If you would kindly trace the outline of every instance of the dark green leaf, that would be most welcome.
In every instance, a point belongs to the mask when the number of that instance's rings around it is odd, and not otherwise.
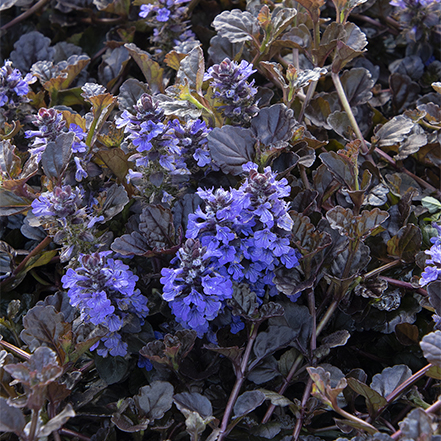
[[[129,201],[127,193],[124,187],[121,185],[113,184],[106,192],[106,198],[104,204],[102,208],[101,214],[104,215],[106,221],[111,219],[123,210],[125,206]]]
[[[348,276],[352,276],[353,277],[358,274],[367,266],[370,261],[370,248],[366,245],[363,242],[358,245],[356,252],[352,254],[348,248],[345,249],[335,257],[331,264],[331,272],[336,278],[340,278],[344,277],[345,270],[346,270],[348,262],[350,258],[350,264]],[[349,283],[350,278],[345,280]],[[343,285],[347,284],[344,281]]]
[[[62,176],[69,162],[70,157],[72,153],[72,145],[75,134],[71,132],[69,133],[62,133],[58,135],[55,141],[49,141],[41,157],[41,163],[44,171],[47,177],[50,178],[60,179]]]
[[[239,43],[252,40],[254,35],[259,34],[259,28],[257,19],[250,13],[245,11],[245,12],[238,9],[235,9],[231,11],[225,11],[218,15],[217,15],[212,24],[220,36],[226,38],[233,43]]]
[[[354,138],[352,126],[348,116],[345,111],[334,111],[328,116],[327,120],[327,124],[338,134],[346,140],[350,140]],[[325,155],[325,153],[319,156]],[[334,153],[333,151],[329,153]]]
[[[271,401],[271,403],[275,406],[285,407],[293,404],[293,402],[284,396],[272,391],[264,389],[257,389],[260,391],[265,394],[266,399]]]
[[[420,250],[422,241],[422,234],[420,228],[412,224],[408,224],[400,229],[397,234],[390,239],[387,243],[387,249],[388,255],[407,263],[413,262],[418,251]]]
[[[51,65],[50,73],[51,77],[45,82],[43,77],[37,73],[34,74],[43,82],[43,86],[51,95],[53,98],[53,94],[57,94],[59,91],[67,89],[75,79],[90,61],[89,57],[85,55],[72,55],[65,61],[63,61],[52,67]],[[35,69],[41,63],[37,63],[32,69],[35,73]]]
[[[373,416],[379,409],[387,404],[386,399],[376,391],[372,389],[364,383],[354,378],[348,377],[347,381],[350,388],[365,398],[367,408],[370,415]]]
[[[395,366],[384,369],[381,373],[374,376],[371,383],[371,388],[377,392],[385,398],[392,392],[402,383],[412,376],[412,372],[407,365],[396,365]]]
[[[233,175],[238,175],[243,172],[242,165],[253,160],[255,155],[254,146],[256,140],[250,130],[248,129],[226,125],[221,128],[216,128],[211,131],[208,136],[208,146],[213,160],[220,168],[225,173],[229,173]]]
[[[284,310],[284,316],[279,318],[272,318],[268,321],[270,325],[288,326],[293,330],[295,335],[294,340],[291,344],[303,353],[308,346],[308,345],[312,329],[312,319],[308,309],[306,306],[301,306],[295,303],[290,302],[282,303]]]
[[[253,348],[256,360],[260,360],[271,354],[277,350],[284,347],[288,345],[293,341],[296,336],[296,334],[290,327],[286,326],[270,326],[266,332],[260,332],[257,337]]]
[[[219,35],[215,35],[210,41],[210,46],[208,52],[211,61],[216,64],[220,64],[225,58],[229,58],[231,60],[238,60],[238,56],[250,62],[250,59],[244,46],[244,42],[238,43],[232,43],[228,38],[222,37]]]
[[[268,422],[270,423],[262,424],[257,425],[259,426],[253,427],[251,431],[252,435],[262,438],[269,439],[273,439],[276,435],[280,433],[282,429],[282,426],[280,422]]]
[[[206,418],[212,415],[213,411],[212,406],[209,399],[199,393],[195,392],[182,392],[184,393],[177,394],[173,396],[174,401],[179,410],[186,409],[193,412],[197,412],[201,417]]]
[[[360,216],[354,216],[352,210],[337,206],[327,212],[326,216],[332,228],[338,230],[341,235],[347,235],[351,240],[359,239],[364,240],[376,228],[389,217],[388,213],[377,208],[370,211],[364,210]]]
[[[402,115],[400,115],[395,117],[383,125],[379,130],[375,130],[375,135],[373,141],[381,147],[389,146],[400,143],[406,138],[413,128],[415,123],[409,118]]]
[[[170,383],[161,381],[156,381],[149,385],[141,387],[138,394],[134,397],[134,401],[137,407],[143,411],[147,415],[150,420],[161,419],[164,415],[171,407],[173,403],[173,394],[174,390],[172,385]]]
[[[252,391],[247,391],[238,397],[233,409],[234,411],[234,418],[241,417],[251,412],[262,404],[265,400],[265,394],[258,390]]]
[[[129,369],[129,360],[119,356],[112,356],[105,358],[101,357],[97,355],[95,358],[95,363],[99,376],[103,380],[109,385],[116,383],[120,381],[124,378],[127,373]]]
[[[408,156],[418,152],[420,148],[426,145],[428,141],[427,136],[423,128],[419,125],[415,125],[405,141],[399,146],[399,154],[394,156],[394,160],[405,160]]]
[[[15,153],[16,148],[8,139],[0,142],[0,168],[2,172],[7,174],[10,178],[15,178],[20,174],[21,170],[21,160]]]
[[[430,333],[424,336],[420,344],[424,354],[425,358],[431,363],[436,366],[441,367],[441,333],[440,329]]]
[[[183,197],[178,199],[175,203],[172,210],[173,214],[173,220],[176,231],[180,228],[185,232],[187,228],[188,220],[188,215],[195,212],[197,207],[201,205],[202,199],[196,194],[187,194]]]
[[[0,396],[0,431],[14,433],[19,436],[23,434],[24,426],[25,428],[26,423],[25,419],[21,410],[15,407],[9,406],[6,399]]]
[[[343,156],[331,151],[332,152],[328,152],[320,154],[319,157],[328,169],[337,180],[342,184],[349,187],[351,189],[355,188],[355,179],[354,168],[352,164]],[[337,112],[340,114],[343,112]]]
[[[247,319],[249,319],[256,315],[259,304],[257,302],[257,298],[255,292],[251,291],[251,290],[248,284],[240,284],[234,286],[233,291],[233,295],[231,299],[227,301],[232,310],[233,315],[239,315]]]
[[[274,379],[276,377],[280,375],[280,373],[278,370],[278,364],[276,360],[273,356],[268,356],[261,362],[255,367],[252,370],[247,376],[247,379],[258,385],[263,384]]]

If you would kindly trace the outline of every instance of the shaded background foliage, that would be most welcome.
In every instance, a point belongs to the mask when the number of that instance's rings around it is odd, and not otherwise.
[[[260,2],[85,0],[8,0],[1,3],[0,173],[0,313],[0,427],[2,439],[167,440],[330,440],[439,440],[441,332],[440,124],[441,112],[440,2],[416,0]]]

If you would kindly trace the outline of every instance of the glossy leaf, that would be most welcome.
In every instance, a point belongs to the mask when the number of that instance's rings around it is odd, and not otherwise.
[[[258,390],[251,391],[247,391],[240,395],[235,403],[233,408],[234,414],[234,418],[238,418],[244,416],[248,414],[261,405],[266,399],[265,394]]]
[[[128,372],[129,366],[129,361],[120,356],[116,356],[104,358],[96,355],[95,360],[96,368],[101,379],[105,381],[109,385],[116,383],[120,381],[125,377]]]
[[[140,68],[152,93],[160,93],[164,92],[163,75],[164,71],[157,62],[154,61],[148,53],[140,49],[133,43],[129,43],[124,45],[127,50],[128,50],[130,55],[138,65]]]
[[[389,256],[400,259],[404,262],[408,263],[413,262],[418,251],[420,250],[422,241],[422,234],[420,229],[416,225],[408,224],[400,229],[397,234],[390,239],[387,243],[387,251]]]
[[[417,441],[424,441],[432,439],[433,430],[432,429],[432,422],[430,417],[424,410],[420,408],[416,408],[411,411],[402,422],[399,423],[400,430],[402,435],[405,439],[409,439]]]
[[[238,43],[253,40],[253,36],[259,33],[258,21],[251,13],[237,9],[230,11],[225,11],[218,15],[217,15],[212,24],[212,25],[221,37],[227,38],[231,43]]]
[[[17,435],[22,435],[25,427],[26,423],[24,416],[21,410],[15,407],[10,406],[5,398],[0,397],[0,431],[5,432],[14,433]]]
[[[72,144],[74,140],[74,133],[61,133],[56,139],[55,141],[49,141],[41,157],[41,163],[45,173],[48,178],[60,179],[63,175],[69,162],[72,152]]]
[[[255,138],[250,130],[239,127],[235,127],[227,125],[221,128],[216,128],[211,131],[208,136],[208,145],[212,159],[220,168],[225,173],[229,173],[233,175],[238,175],[243,172],[242,165],[254,159],[255,154],[254,150]]]
[[[429,295],[429,301],[431,305],[432,305],[438,315],[441,315],[441,281],[435,281],[430,283],[427,287],[427,291]]]
[[[159,419],[163,417],[166,412],[170,409],[173,403],[173,394],[174,390],[172,385],[170,383],[162,381],[155,381],[149,385],[141,387],[138,394],[134,398],[137,407],[145,413],[150,420]]]
[[[195,392],[183,392],[173,396],[174,401],[179,410],[185,409],[189,411],[196,412],[202,417],[206,418],[212,415],[213,411],[212,406],[209,399],[199,393]]]
[[[351,240],[359,239],[364,240],[376,228],[381,224],[389,217],[388,213],[377,208],[370,211],[364,210],[359,216],[354,216],[352,210],[338,206],[327,212],[326,216],[332,228],[338,230],[341,235],[347,235]]]
[[[59,429],[72,417],[76,415],[73,409],[71,404],[69,403],[61,412],[54,417],[50,419],[47,423],[42,426],[38,433],[39,436],[48,436],[55,431]]]
[[[430,333],[424,336],[420,344],[424,354],[425,358],[431,363],[436,366],[441,367],[441,333],[440,329]]]
[[[251,130],[258,141],[265,146],[269,147],[273,145],[277,146],[281,143],[290,139],[292,135],[296,122],[292,110],[287,108],[284,104],[275,104],[275,105],[262,109],[256,117],[251,120]]]
[[[200,46],[196,47],[181,61],[179,69],[177,73],[177,81],[184,84],[184,80],[187,80],[189,87],[194,90],[200,95],[202,95],[202,86],[205,69],[204,55],[202,50]]]
[[[371,383],[371,388],[377,392],[383,397],[387,398],[388,395],[396,389],[399,385],[412,376],[412,372],[407,365],[396,365],[395,366],[384,369],[381,373],[374,376]]]
[[[71,330],[71,326],[64,321],[64,314],[57,312],[53,306],[39,306],[37,305],[28,311],[28,312],[23,319],[24,330],[21,332],[20,337],[28,346],[33,352],[38,347],[44,344],[58,352],[60,348],[59,339]]]
[[[386,399],[376,391],[368,386],[364,383],[354,378],[349,377],[347,380],[349,387],[357,393],[361,395],[365,398],[366,406],[370,415],[372,416],[375,415],[378,410],[387,404]]]
[[[266,332],[260,332],[257,337],[254,345],[253,350],[257,360],[260,360],[271,354],[277,350],[281,348],[285,347],[291,343],[296,336],[295,332],[291,328],[287,326],[270,326]]]

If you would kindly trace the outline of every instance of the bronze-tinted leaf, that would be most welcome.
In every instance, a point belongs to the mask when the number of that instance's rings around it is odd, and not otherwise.
[[[140,49],[133,43],[129,43],[124,46],[129,52],[132,58],[133,58],[140,68],[152,93],[160,93],[164,92],[164,88],[163,77],[164,71],[157,62],[154,61],[148,53]]]
[[[417,253],[421,249],[422,235],[420,228],[412,224],[408,224],[400,229],[397,234],[390,239],[387,243],[387,249],[388,255],[397,259],[400,259],[404,262],[408,263],[413,262]]]

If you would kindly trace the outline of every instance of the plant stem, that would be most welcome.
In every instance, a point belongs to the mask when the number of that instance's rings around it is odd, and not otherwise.
[[[33,409],[32,412],[31,423],[29,431],[28,440],[30,441],[34,441],[37,427],[38,423],[38,420],[39,412]]]
[[[38,244],[23,260],[14,270],[11,275],[0,283],[0,289],[7,285],[7,284],[17,276],[26,265],[29,260],[36,255],[45,248],[52,242],[52,238],[48,236],[44,240]]]
[[[309,190],[311,189],[307,176],[306,171],[305,165],[299,164],[300,175],[303,183],[306,189]]]
[[[293,364],[288,374],[284,380],[282,385],[278,391],[278,394],[281,395],[285,392],[291,381],[297,371],[298,367],[302,361],[303,360],[303,356],[301,353],[296,359]],[[263,419],[262,420],[262,424],[264,424],[268,422],[273,413],[276,406],[274,404],[270,404],[266,413]]]
[[[361,147],[364,154],[368,153],[368,149],[367,145],[352,111],[351,107],[348,101],[345,93],[338,73],[331,72],[331,76],[333,81],[338,95],[340,99],[342,105],[350,121],[352,127],[359,140],[362,142]]]
[[[441,191],[437,189],[425,181],[421,178],[417,176],[403,167],[398,166],[394,159],[380,149],[380,148],[376,147],[374,151],[383,159],[399,171],[405,173],[413,179],[422,186],[427,189],[436,194],[441,199]]]
[[[323,330],[330,319],[337,308],[339,303],[339,300],[334,299],[327,310],[325,314],[317,326],[316,336],[318,336]]]
[[[378,429],[377,429],[373,426],[367,422],[359,418],[358,418],[342,409],[337,406],[332,408],[342,416],[350,421],[356,422],[358,424],[362,425],[367,432],[371,434],[378,432]]]
[[[25,361],[29,361],[31,355],[19,348],[3,340],[0,340],[0,345],[7,349],[19,357],[25,360]]]
[[[375,276],[380,273],[396,266],[402,262],[400,260],[396,260],[391,262],[390,262],[380,267],[365,274],[364,275],[363,277],[365,280],[371,277]],[[383,279],[385,278],[383,277],[382,277]]]
[[[9,22],[0,28],[0,31],[5,31],[16,24],[22,21],[36,12],[40,9],[47,3],[50,1],[48,0],[41,0],[38,2],[26,11]]]
[[[312,378],[309,378],[303,394],[301,405],[301,413],[299,417],[300,418],[297,418],[296,424],[293,432],[292,439],[293,441],[297,441],[300,435],[301,430],[305,413],[305,407],[311,393],[312,387],[312,382],[313,384]]]
[[[245,379],[245,374],[250,356],[254,342],[257,336],[259,325],[253,324],[250,336],[244,353],[239,371],[236,375],[236,381],[234,385],[227,404],[223,417],[219,434],[218,441],[222,441],[228,434],[227,428],[230,417],[235,403],[238,397],[243,383]]]
[[[301,123],[303,120],[306,109],[315,91],[318,81],[314,81],[312,82],[311,82],[308,88],[304,101],[303,101],[301,110],[298,118],[298,122]]]
[[[404,391],[415,383],[424,376],[427,372],[433,365],[430,363],[421,369],[406,380],[394,389],[386,398],[387,403],[378,410],[374,417],[369,417],[368,421],[370,422],[374,420],[385,410],[387,406],[398,398]]]
[[[71,437],[75,437],[83,441],[90,441],[90,438],[74,431],[67,429],[61,428],[59,431],[60,435],[70,436]]]
[[[427,291],[422,288],[417,288],[410,283],[383,276],[380,277],[389,283],[389,284],[407,289],[416,291],[418,293],[426,297],[428,296],[428,295]]]
[[[436,415],[436,411],[437,413],[441,408],[441,400],[439,400],[436,402],[431,406],[424,411],[428,414],[431,413],[432,413]],[[392,434],[391,437],[393,440],[397,439],[402,435],[401,430],[399,430]]]

